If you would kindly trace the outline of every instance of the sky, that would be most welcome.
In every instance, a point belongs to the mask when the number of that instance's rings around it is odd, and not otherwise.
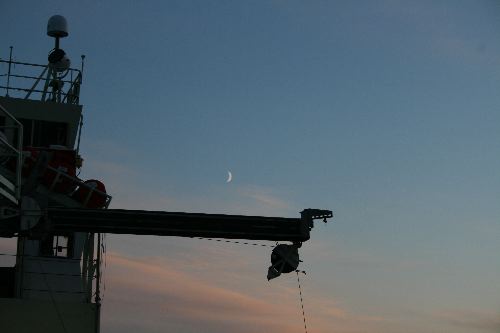
[[[49,16],[62,14],[68,19],[70,36],[60,42],[75,66],[80,67],[80,54],[86,54],[81,100],[85,110],[81,149],[85,161],[81,177],[101,179],[113,197],[112,208],[116,208],[297,217],[303,208],[332,209],[336,217],[327,224],[317,222],[310,239],[300,250],[304,275],[300,275],[308,332],[373,333],[419,332],[500,333],[500,153],[500,4],[496,1],[318,1],[279,0],[259,1],[18,1],[0,2],[0,58],[7,59],[12,45],[15,60],[44,64],[53,42],[45,33]],[[271,248],[191,239],[108,235],[102,313],[102,333],[130,332],[304,332],[296,274],[288,274],[268,283],[266,276]],[[0,249],[12,249],[12,241],[0,239]],[[233,180],[226,184],[227,170],[233,173]]]

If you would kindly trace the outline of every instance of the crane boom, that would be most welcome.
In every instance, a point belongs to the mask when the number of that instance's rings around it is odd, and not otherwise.
[[[291,218],[211,214],[174,212],[112,209],[102,210],[52,208],[47,210],[47,217],[51,228],[55,233],[66,232],[86,232],[120,234],[196,237],[262,240],[302,242],[309,239],[309,229],[304,225],[305,221],[299,218]]]
[[[238,239],[281,241],[287,241],[297,243],[307,241],[315,219],[324,219],[332,217],[332,212],[323,210],[307,209],[301,212],[301,218],[291,218],[235,215],[192,213],[115,209],[48,208],[38,214],[40,221],[29,230],[23,230],[32,235],[49,232],[56,234],[79,232],[146,235]],[[9,224],[11,233],[23,232],[19,228],[21,224]]]

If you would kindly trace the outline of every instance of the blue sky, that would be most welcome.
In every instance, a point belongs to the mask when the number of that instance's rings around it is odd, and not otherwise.
[[[12,44],[16,60],[44,63],[53,42],[45,35],[46,20],[55,13],[67,17],[71,35],[61,43],[76,66],[82,53],[86,55],[82,101],[86,115],[81,148],[85,159],[83,177],[103,179],[117,208],[296,216],[306,207],[334,209],[336,218],[326,226],[318,224],[310,241],[301,250],[308,275],[303,277],[310,332],[497,332],[500,328],[500,264],[499,152],[500,5],[494,1],[275,1],[24,1],[0,3],[1,20],[0,57],[5,59]],[[242,323],[250,323],[243,332],[275,330],[302,332],[294,275],[273,282],[270,287],[264,276],[270,250],[190,240],[108,235],[109,258],[107,292],[103,310],[103,332],[118,332],[126,325],[146,333],[165,330],[231,332]],[[139,282],[121,278],[122,274],[141,277],[146,271],[149,289]],[[274,321],[256,310],[267,305],[273,311]],[[186,295],[194,285],[199,288],[200,300]],[[233,171],[234,181],[225,184],[227,169]],[[248,303],[248,308],[234,309],[234,303]],[[203,313],[192,310],[205,303]]]

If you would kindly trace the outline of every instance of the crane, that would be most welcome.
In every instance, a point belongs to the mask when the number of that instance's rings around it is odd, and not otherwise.
[[[95,179],[82,180],[76,174],[83,164],[79,149],[82,121],[82,107],[79,96],[83,72],[83,55],[80,69],[71,68],[69,59],[60,46],[60,39],[68,36],[67,23],[64,17],[57,15],[50,17],[47,27],[47,34],[55,39],[55,46],[49,54],[47,66],[13,61],[12,50],[8,61],[0,60],[8,66],[6,86],[0,85],[6,94],[0,97],[0,237],[18,239],[15,267],[0,267],[0,331],[5,332],[31,332],[36,331],[67,332],[99,332],[100,312],[101,234],[121,234],[258,240],[286,242],[273,248],[267,275],[268,280],[296,270],[300,262],[298,250],[309,239],[315,220],[321,219],[325,222],[334,216],[330,210],[304,209],[297,218],[114,209],[109,208],[112,198],[107,192],[103,182]],[[42,72],[37,75],[15,74],[12,66]]]

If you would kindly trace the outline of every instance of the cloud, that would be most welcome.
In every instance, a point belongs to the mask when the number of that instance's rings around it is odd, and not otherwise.
[[[142,323],[151,320],[157,324],[150,327],[151,331],[166,329],[170,329],[172,325],[181,325],[189,330],[198,331],[230,332],[237,331],[243,333],[270,331],[300,332],[289,318],[297,317],[296,307],[283,305],[279,302],[261,298],[257,295],[251,295],[219,286],[213,281],[203,279],[198,276],[188,274],[179,263],[172,261],[167,263],[156,260],[143,260],[139,261],[113,254],[109,258],[109,274],[107,279],[108,291],[104,305],[106,314],[111,313],[111,319],[123,316],[122,320],[128,322],[138,321]],[[106,322],[106,316],[103,316],[103,323],[108,329],[113,330],[112,326],[113,322]],[[168,321],[158,323],[157,319],[167,315]],[[133,303],[140,304],[141,308],[138,312]],[[117,315],[115,309],[122,309],[121,315]],[[127,312],[135,308],[134,315]]]
[[[251,193],[247,193],[247,196],[254,199],[258,202],[263,204],[271,208],[281,209],[286,208],[290,207],[289,206],[286,202],[278,198],[273,196],[266,193],[250,192]]]
[[[279,197],[279,195],[275,193],[277,191],[270,188],[260,186],[246,185],[248,186],[243,186],[238,189],[238,193],[241,195],[243,200],[252,199],[254,205],[260,206],[260,210],[268,210],[270,209],[274,211],[287,211],[291,208],[291,204],[287,202],[283,199]]]
[[[464,33],[463,27],[464,23],[463,18],[448,6],[437,2],[433,3],[415,2],[387,0],[379,3],[379,9],[390,19],[404,20],[405,24],[412,26],[420,35],[425,37],[422,43],[427,43],[428,51],[435,55],[441,56],[449,59],[458,60],[463,64],[469,64],[475,66],[481,65],[488,66],[498,65],[500,62],[495,46],[491,44],[487,34]]]
[[[107,287],[103,308],[103,332],[119,332],[122,327],[140,327],[141,332],[155,332],[177,330],[184,332],[236,332],[243,333],[266,332],[303,332],[303,324],[295,276],[268,283],[263,277],[260,281],[247,274],[244,264],[234,258],[225,265],[216,264],[205,274],[199,270],[195,272],[192,267],[196,265],[196,258],[186,262],[169,259],[150,258],[134,259],[114,253],[109,255],[106,283]],[[355,315],[342,308],[334,301],[321,297],[305,298],[306,313],[310,328],[319,333],[331,332],[334,328],[337,332],[352,332],[365,331],[371,326],[386,322],[382,317]],[[230,271],[234,274],[227,275],[225,271]],[[225,255],[220,258],[225,262]]]
[[[436,316],[439,320],[443,320],[454,326],[470,331],[479,332],[479,331],[486,332],[492,332],[496,333],[500,332],[500,313],[486,312],[467,310],[462,310],[456,311],[450,311],[438,313]]]
[[[152,190],[142,183],[143,177],[137,170],[124,164],[104,159],[93,159],[85,163],[85,169],[84,178],[88,179],[97,177],[105,183],[107,193],[113,197],[110,208],[138,209],[149,210],[170,210],[165,207],[170,207],[176,210],[182,205],[178,199],[165,193],[158,193],[158,191]]]
[[[81,177],[88,179],[98,177],[105,183],[106,190],[113,198],[110,208],[119,208],[153,210],[180,211],[233,214],[281,216],[298,216],[298,211],[282,197],[278,190],[267,187],[247,184],[231,188],[214,188],[188,193],[181,193],[176,189],[165,187],[160,188],[157,182],[162,180],[162,175],[145,174],[129,164],[120,163],[120,153],[115,157],[113,149],[111,155],[102,155],[99,151],[91,158],[86,163]],[[108,141],[104,146],[114,147]]]

